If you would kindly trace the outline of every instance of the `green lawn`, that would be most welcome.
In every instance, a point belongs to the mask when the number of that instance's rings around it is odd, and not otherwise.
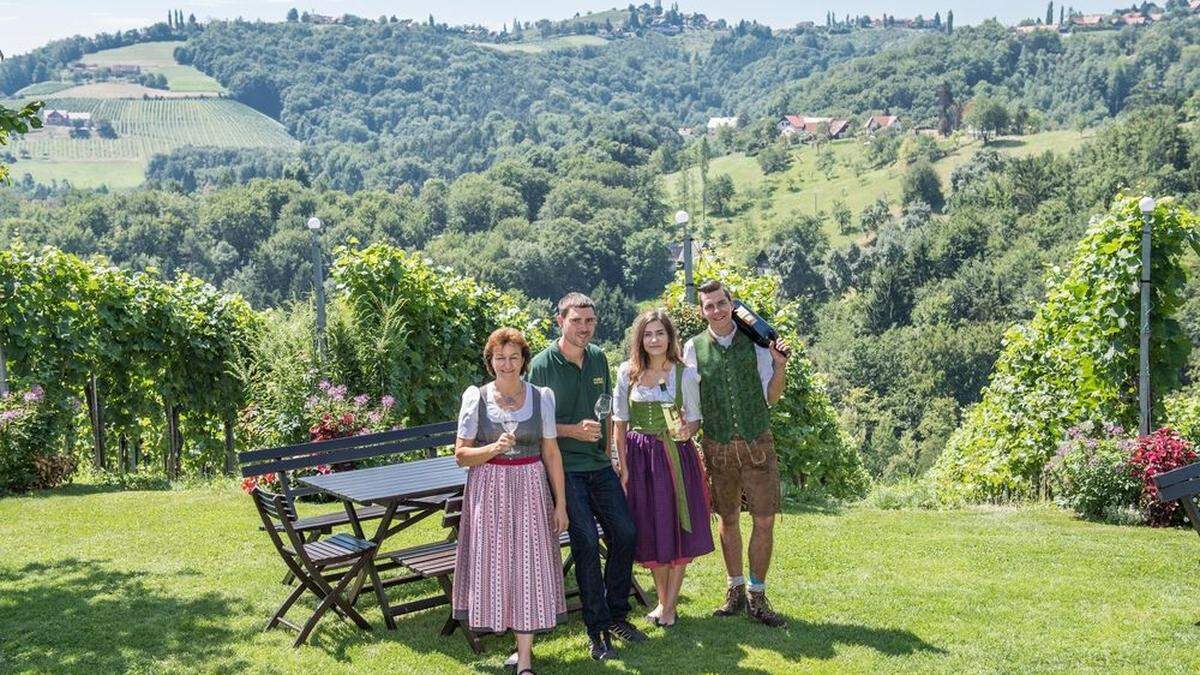
[[[865,149],[861,139],[851,138],[830,143],[837,164],[828,177],[816,169],[816,149],[808,144],[793,150],[792,166],[787,170],[773,175],[763,175],[756,158],[737,153],[712,159],[708,175],[729,174],[734,183],[740,211],[730,218],[710,218],[713,228],[729,237],[732,248],[752,259],[779,225],[788,223],[793,213],[811,214],[821,211],[829,213],[835,201],[844,202],[851,211],[855,224],[863,208],[880,198],[888,199],[897,213],[905,167],[896,164],[855,174],[853,167],[856,161],[862,161]],[[1006,137],[993,142],[992,146],[1002,154],[1016,156],[1037,154],[1048,150],[1063,153],[1082,143],[1087,137],[1070,130],[1045,132],[1019,137]],[[949,154],[934,164],[947,192],[951,170],[967,161],[981,146],[980,141],[964,139],[943,142]],[[844,245],[860,235],[840,233],[836,224],[829,219],[826,230],[835,246]],[[668,201],[677,198],[680,173],[666,177]],[[699,186],[699,169],[693,169],[692,186]]]
[[[649,629],[650,643],[621,649],[622,660],[604,666],[613,671],[675,673],[1081,671],[1195,671],[1200,668],[1200,588],[1195,572],[1200,545],[1192,531],[1118,527],[1078,521],[1049,506],[980,508],[939,512],[874,510],[866,507],[791,509],[781,518],[770,587],[775,606],[793,618],[788,629],[775,632],[741,618],[719,619],[707,616],[721,596],[724,579],[718,555],[703,557],[685,583],[680,622],[673,630]],[[278,584],[281,566],[256,526],[249,498],[228,484],[171,491],[113,492],[81,486],[36,496],[0,500],[0,672],[408,672],[497,672],[509,649],[509,638],[486,638],[487,653],[475,657],[461,636],[439,637],[445,607],[404,617],[395,632],[383,630],[369,598],[363,601],[365,614],[378,628],[365,634],[331,617],[319,626],[307,647],[293,651],[289,632],[259,630],[285,590]],[[598,672],[586,655],[584,631],[577,614],[568,625],[539,640],[534,648],[544,672]],[[407,536],[408,541],[437,536],[431,525]]]
[[[142,184],[145,179],[146,160],[64,161],[44,159],[23,159],[10,166],[11,174],[14,179],[20,179],[28,172],[37,183],[50,184],[52,180],[69,181],[73,186],[93,188],[103,185],[115,190],[132,189]]]
[[[186,43],[180,41],[163,41],[136,44],[105,50],[86,55],[80,60],[84,63],[106,66],[119,64],[140,66],[143,72],[160,73],[166,77],[171,91],[182,92],[220,92],[225,91],[219,82],[193,67],[177,64],[174,57],[174,49]]]
[[[477,42],[477,46],[489,48],[505,52],[514,52],[537,53],[567,49],[573,49],[588,46],[602,46],[609,43],[603,38],[592,35],[569,35],[544,39],[536,38],[520,42],[508,43],[499,43]]]

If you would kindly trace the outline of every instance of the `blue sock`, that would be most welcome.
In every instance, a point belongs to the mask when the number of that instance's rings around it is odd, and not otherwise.
[[[749,591],[757,592],[760,593],[765,592],[765,581],[756,579],[752,576],[749,577],[749,583],[747,587]]]

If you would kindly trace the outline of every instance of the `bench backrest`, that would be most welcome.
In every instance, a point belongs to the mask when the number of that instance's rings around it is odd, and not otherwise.
[[[434,457],[438,447],[454,446],[457,426],[456,420],[371,434],[243,452],[238,456],[243,478],[272,473],[277,474],[283,494],[290,504],[298,497],[313,493],[316,489],[293,485],[288,473],[300,469],[315,468],[322,465],[332,465],[383,456],[423,451],[426,457]]]
[[[1158,491],[1158,501],[1163,504],[1175,500],[1179,500],[1193,528],[1200,534],[1200,511],[1197,507],[1197,495],[1200,495],[1200,462],[1198,462],[1153,476],[1153,480]]]

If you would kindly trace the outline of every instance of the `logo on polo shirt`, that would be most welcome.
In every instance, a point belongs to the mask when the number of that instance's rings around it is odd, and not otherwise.
[[[604,381],[604,377],[595,377],[593,380],[593,384],[598,386],[602,386]]]

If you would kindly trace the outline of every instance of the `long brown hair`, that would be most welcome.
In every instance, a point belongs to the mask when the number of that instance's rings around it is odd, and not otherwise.
[[[682,364],[680,353],[677,330],[674,323],[665,309],[655,308],[642,312],[634,321],[629,337],[630,348],[629,353],[630,368],[629,373],[631,383],[636,384],[639,380],[641,373],[649,367],[649,355],[646,351],[643,344],[643,335],[646,327],[649,323],[657,321],[662,323],[667,333],[668,345],[666,355],[667,363]]]

